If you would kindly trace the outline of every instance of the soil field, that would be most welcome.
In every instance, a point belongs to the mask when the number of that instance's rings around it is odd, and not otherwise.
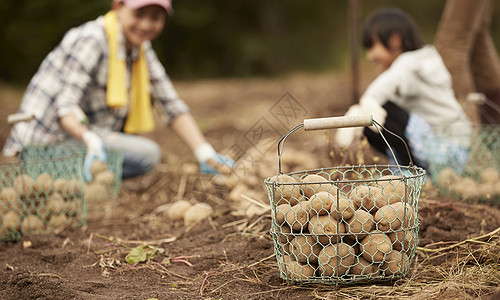
[[[349,76],[333,74],[299,74],[277,79],[255,78],[175,82],[178,91],[188,104],[208,139],[217,150],[236,159],[241,178],[231,185],[218,185],[214,177],[198,174],[193,156],[170,129],[162,127],[158,121],[157,131],[149,135],[158,141],[164,150],[162,162],[151,174],[134,179],[124,180],[118,197],[88,202],[87,225],[49,233],[25,235],[17,242],[0,243],[0,299],[279,299],[499,299],[500,268],[500,209],[497,205],[472,202],[440,195],[436,187],[429,183],[425,183],[420,199],[418,216],[421,222],[417,252],[408,276],[395,281],[349,285],[311,284],[291,284],[281,279],[270,232],[271,219],[264,179],[277,173],[277,142],[287,131],[307,118],[337,116],[345,111],[352,99]],[[336,166],[345,159],[332,145],[333,130],[306,132],[300,130],[287,138],[281,164],[285,172]],[[169,218],[169,205],[178,200],[209,204],[213,209],[212,216],[188,227],[182,220],[174,221]],[[0,123],[6,129],[6,116],[15,111],[22,96],[22,89],[0,85]],[[126,261],[127,253],[141,245],[156,254],[134,265]],[[363,147],[353,159],[367,163],[384,161],[378,154]],[[2,131],[2,145],[7,133]]]

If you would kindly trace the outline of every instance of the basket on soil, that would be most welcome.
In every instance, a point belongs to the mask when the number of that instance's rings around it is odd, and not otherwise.
[[[92,176],[92,182],[85,182],[85,196],[87,200],[105,201],[118,196],[121,187],[122,179],[123,151],[106,150],[106,162],[101,162],[96,159],[90,169]],[[41,158],[51,158],[69,156],[77,156],[83,162],[86,153],[86,149],[82,147],[63,145],[31,145],[25,147],[23,151],[23,159],[27,161],[35,161]]]
[[[442,195],[449,195],[466,200],[473,200],[500,205],[500,126],[475,126],[469,134],[445,129],[436,132],[434,136],[426,136],[424,140],[429,162],[429,169],[433,183],[437,186]],[[466,144],[465,151],[459,151],[457,145]],[[434,143],[435,138],[440,139],[440,143]]]
[[[0,241],[15,241],[20,239],[24,233],[40,233],[54,231],[59,231],[70,226],[77,227],[86,224],[86,218],[87,208],[84,196],[84,187],[82,175],[82,160],[80,156],[74,155],[62,155],[47,156],[36,159],[22,160],[18,163],[0,165]]]
[[[294,283],[310,283],[347,284],[393,280],[407,275],[416,253],[420,223],[418,217],[418,203],[425,174],[423,169],[415,166],[383,165],[363,165],[344,167],[334,167],[288,173],[281,173],[280,159],[282,149],[278,148],[278,174],[265,180],[271,207],[272,223],[270,232],[274,241],[274,247],[281,278]],[[326,118],[329,124],[311,127],[307,121],[293,129],[281,139],[278,145],[292,132],[303,126],[307,130],[370,125],[374,123],[384,128],[370,118],[346,123],[341,118]]]

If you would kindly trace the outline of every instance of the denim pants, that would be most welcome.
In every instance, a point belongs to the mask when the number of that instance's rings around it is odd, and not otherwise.
[[[161,148],[155,141],[138,135],[127,134],[119,132],[95,132],[103,139],[105,150],[118,150],[123,151],[124,156],[122,172],[122,178],[128,178],[144,174],[150,171],[160,162],[161,156]]]

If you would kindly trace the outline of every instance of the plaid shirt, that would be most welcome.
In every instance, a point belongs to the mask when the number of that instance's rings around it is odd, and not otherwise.
[[[58,121],[60,117],[75,112],[79,107],[87,116],[90,129],[122,131],[128,111],[128,106],[121,108],[109,108],[106,103],[106,89],[108,69],[108,46],[103,24],[103,18],[99,17],[78,27],[69,30],[59,45],[49,53],[32,79],[25,93],[20,106],[19,112],[33,114],[37,118],[32,121],[15,124],[5,145],[3,151],[5,155],[13,155],[22,150],[23,145],[32,144],[48,144],[69,138],[68,134],[63,130]],[[188,107],[179,97],[169,78],[151,46],[151,42],[144,43],[150,76],[152,99],[162,108],[167,123],[178,115],[188,111]],[[123,35],[121,35],[118,55],[126,58],[128,86],[130,87],[131,68],[132,62],[139,57],[139,49],[134,49],[130,54],[126,54]]]

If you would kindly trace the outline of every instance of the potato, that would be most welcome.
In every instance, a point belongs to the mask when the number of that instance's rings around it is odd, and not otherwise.
[[[393,251],[387,255],[385,261],[381,264],[380,269],[386,276],[393,275],[399,275],[404,273],[406,269],[408,269],[410,261],[408,256],[403,252],[397,251]]]
[[[377,232],[372,232],[362,239],[360,246],[361,254],[368,262],[379,263],[384,262],[385,256],[392,252],[392,245],[391,241],[387,235],[383,233]]]
[[[309,200],[311,207],[311,214],[325,215],[326,214],[330,212],[330,209],[334,201],[336,200],[337,196],[333,194],[329,194],[331,193],[324,191],[312,195],[309,199]]]
[[[313,236],[309,235],[308,236],[302,235],[298,235],[290,242],[291,248],[291,256],[295,258],[296,261],[302,264],[314,264],[318,262],[318,255],[322,247],[316,240]]]
[[[92,184],[86,184],[84,188],[84,192],[85,198],[88,202],[100,202],[108,200],[109,194],[107,187],[103,185],[95,183],[90,183]]]
[[[291,236],[292,231],[291,227],[287,224],[285,224],[281,226],[277,226],[277,234],[282,245],[283,244],[289,244],[289,243],[293,238],[292,234]],[[290,251],[287,251],[287,253],[290,253]]]
[[[408,251],[416,246],[417,238],[416,233],[414,234],[413,235],[412,230],[400,230],[393,232],[387,234],[390,239],[394,250],[403,251],[407,252]]]
[[[108,170],[108,166],[107,162],[100,161],[99,159],[95,159],[92,163],[89,170],[91,174],[93,179],[95,179],[95,176],[99,173]]]
[[[44,231],[44,224],[41,218],[35,215],[28,215],[23,219],[22,223],[22,227],[23,233],[40,233]]]
[[[110,170],[105,170],[96,174],[94,179],[93,182],[101,184],[107,186],[111,186],[114,184],[115,180],[115,174]]]
[[[47,229],[50,231],[60,231],[67,227],[69,224],[69,220],[66,214],[57,214],[51,216],[47,224]]]
[[[376,187],[379,187],[381,189],[382,193],[386,198],[388,202],[383,204],[392,204],[398,202],[404,201],[408,201],[410,199],[406,199],[406,194],[408,191],[408,197],[410,194],[410,186],[406,184],[400,177],[393,175],[386,175],[379,178]]]
[[[17,232],[21,230],[21,226],[22,220],[18,212],[13,211],[9,211],[4,214],[2,218],[2,225],[5,229],[11,233]]]
[[[444,168],[439,172],[437,181],[439,186],[448,188],[451,186],[460,179],[460,175],[456,173],[456,171],[450,167],[446,167],[448,168]]]
[[[355,206],[353,202],[349,199],[343,195],[340,195],[339,199],[335,198],[331,206],[330,211],[330,215],[334,218],[340,221],[345,221],[352,217],[354,213],[354,208]]]
[[[66,180],[63,178],[58,178],[53,181],[53,191],[56,193],[58,193],[64,196],[66,196],[68,189]]]
[[[184,219],[184,215],[187,210],[193,206],[189,201],[185,200],[178,200],[170,205],[167,211],[167,215],[170,220],[175,221],[182,220]]]
[[[351,218],[347,220],[346,225],[346,231],[354,235],[360,239],[364,237],[375,227],[375,223],[374,218],[371,214],[366,211],[362,210],[355,210]]]
[[[84,184],[81,180],[74,178],[75,179],[70,179],[66,181],[66,190],[69,196],[81,195],[84,191]]]
[[[9,187],[5,187],[0,193],[0,197],[1,199],[5,204],[7,208],[17,210],[22,210],[23,208],[23,204],[20,200],[18,195],[14,188]]]
[[[54,214],[58,214],[64,211],[65,207],[65,204],[64,199],[61,195],[56,193],[57,194],[53,194],[47,199],[46,204],[46,206],[50,213]]]
[[[345,275],[350,268],[355,262],[355,254],[354,249],[350,246],[344,243],[339,243],[335,244],[326,246],[320,251],[318,261],[320,276],[340,276]]]
[[[355,261],[355,262],[351,268],[350,267],[349,273],[353,275],[365,277],[371,278],[376,277],[380,275],[379,266],[376,264],[371,263],[361,256],[356,256]]]
[[[474,179],[469,177],[464,177],[466,178],[462,178],[451,186],[450,189],[452,192],[456,193],[464,199],[467,200],[473,199],[477,199],[480,195],[479,185]]]
[[[213,214],[213,209],[209,204],[203,203],[196,203],[188,209],[186,211],[184,215],[184,222],[185,226],[191,226],[196,224],[209,217]]]
[[[276,205],[279,205],[287,203],[291,205],[296,205],[301,197],[300,182],[299,180],[289,175],[283,174],[278,175],[278,183],[275,189],[275,200]],[[276,176],[270,177],[270,182],[276,182]]]
[[[288,279],[299,281],[302,281],[307,280],[314,275],[315,271],[315,270],[312,266],[308,265],[303,265],[297,262],[297,261],[290,260],[285,262],[283,262],[283,266]]]
[[[382,195],[382,191],[379,187],[363,185],[358,186],[350,192],[348,197],[351,201],[355,209],[361,208],[373,214],[381,207],[388,204],[387,198]]]
[[[34,191],[38,193],[39,194],[44,193],[47,195],[51,193],[53,188],[53,182],[52,177],[50,174],[46,173],[42,173],[37,176],[37,177],[33,186]]]
[[[309,201],[302,201],[297,204],[291,207],[286,214],[286,221],[291,227],[293,231],[300,231],[304,228],[307,228],[307,224],[309,220],[309,216],[311,208]]]
[[[336,196],[337,190],[336,186],[332,185],[325,177],[315,174],[310,174],[301,179],[302,185],[302,193],[309,199],[313,194],[325,191]]]
[[[374,218],[375,223],[378,230],[383,231],[395,230],[400,228],[403,223],[403,228],[411,227],[415,225],[416,219],[416,214],[409,204],[400,202],[389,205],[386,205],[376,212]]]
[[[480,175],[480,179],[482,183],[494,183],[500,181],[500,175],[497,169],[493,167],[491,167],[483,169]]]
[[[30,176],[26,174],[23,174],[16,177],[13,184],[14,189],[18,195],[29,195],[33,192],[33,188],[35,181]]]
[[[284,223],[286,219],[286,215],[291,208],[292,207],[288,204],[282,204],[278,206],[277,206],[273,213],[271,213],[271,216],[277,225],[280,225]]]
[[[311,234],[316,235],[318,240],[321,244],[325,245],[330,243],[330,238],[332,235],[345,233],[345,228],[344,224],[337,220],[336,220],[328,215],[313,215],[310,220],[308,225],[308,229]],[[331,243],[337,243],[337,238],[333,236]]]
[[[0,193],[0,198],[4,203],[8,203],[12,201],[17,201],[18,197],[17,192],[13,189],[15,188],[8,187],[6,187],[2,189]]]
[[[81,199],[76,197],[73,197],[69,199],[64,203],[64,210],[63,210],[66,214],[67,216],[72,218],[78,216],[81,212],[81,207],[82,201]]]

